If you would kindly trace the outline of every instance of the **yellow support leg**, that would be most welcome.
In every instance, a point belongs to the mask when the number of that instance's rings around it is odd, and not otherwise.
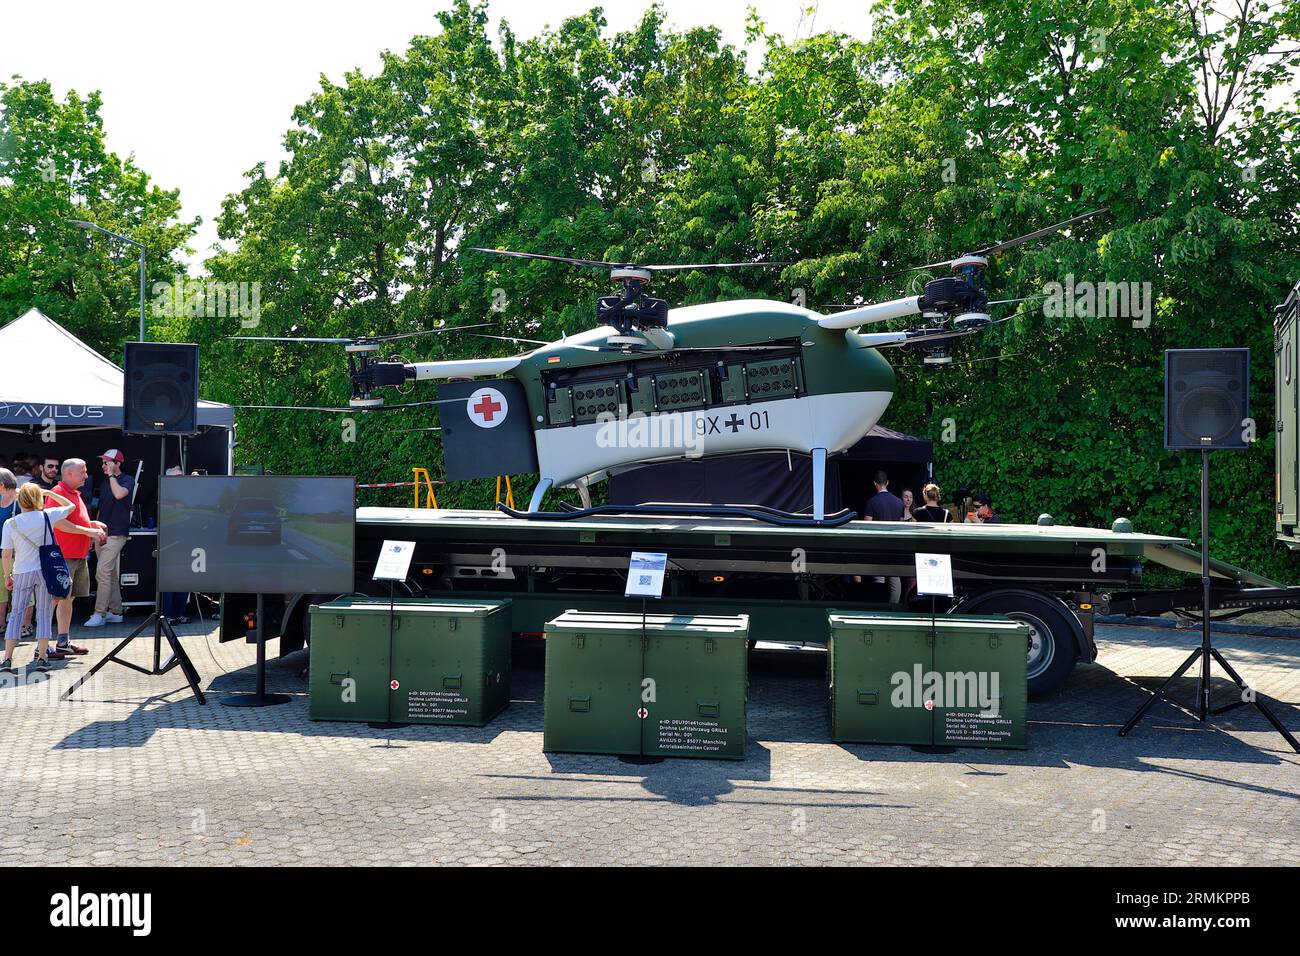
[[[413,467],[414,495],[413,507],[418,508],[422,507],[426,508],[437,509],[438,505],[434,491],[434,486],[430,475],[426,468],[419,467]],[[422,486],[426,492],[424,506],[420,502],[420,497]]]
[[[505,503],[510,509],[515,509],[515,505],[513,497],[513,493],[509,476],[498,476],[496,482],[496,504],[500,504],[502,501],[501,491],[502,487],[502,482],[504,479],[506,494]]]

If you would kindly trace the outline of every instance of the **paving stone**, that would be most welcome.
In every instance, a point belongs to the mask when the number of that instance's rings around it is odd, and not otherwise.
[[[1300,760],[1250,707],[1203,725],[1163,703],[1125,740],[1116,729],[1199,639],[1192,632],[1122,627],[1099,628],[1100,663],[1079,667],[1062,693],[1030,705],[1029,751],[964,750],[926,755],[906,748],[827,743],[823,662],[819,655],[758,652],[752,657],[748,755],[744,761],[674,760],[635,766],[608,757],[543,754],[540,654],[519,654],[511,707],[487,728],[406,727],[394,730],[308,721],[304,653],[270,661],[270,689],[294,695],[288,705],[258,709],[225,708],[215,698],[254,687],[253,648],[242,642],[223,643],[197,623],[181,630],[211,702],[201,707],[189,695],[178,670],[154,679],[111,664],[71,703],[56,696],[128,632],[130,623],[76,635],[92,652],[52,671],[51,686],[0,687],[5,733],[0,738],[0,793],[10,824],[0,835],[0,863],[231,865],[291,863],[421,865],[872,864],[1300,865]],[[1300,728],[1300,643],[1231,634],[1219,647],[1295,733]],[[150,644],[142,639],[129,652],[144,663]],[[1232,684],[1216,676],[1215,694],[1227,700]],[[1178,691],[1190,700],[1192,681]]]

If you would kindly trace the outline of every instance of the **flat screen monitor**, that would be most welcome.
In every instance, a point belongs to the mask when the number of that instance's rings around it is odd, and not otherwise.
[[[166,476],[161,481],[159,516],[159,589],[165,592],[303,593],[347,593],[354,589],[355,478],[260,475],[256,476]]]

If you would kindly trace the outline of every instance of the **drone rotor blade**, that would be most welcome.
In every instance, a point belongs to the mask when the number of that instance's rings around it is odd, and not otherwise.
[[[985,304],[989,306],[1008,304],[1046,298],[1048,294],[1035,294],[1035,295],[999,300],[992,300]]]
[[[787,267],[791,263],[783,262],[749,261],[745,262],[717,263],[675,264],[662,264],[638,265],[637,268],[653,271],[702,270],[753,267]]]
[[[1000,242],[976,251],[972,255],[984,257],[995,256],[1006,250],[1030,241],[1049,235],[1107,212],[1110,207],[1103,207],[1011,239]],[[873,277],[873,281],[880,281],[917,271],[950,266],[958,257],[950,259],[894,271]]]
[[[445,400],[432,400],[409,403],[369,406],[298,406],[276,405],[234,405],[237,409],[306,411],[328,413],[368,413],[385,412],[449,404],[463,403],[464,399],[447,399]]]
[[[226,340],[252,342],[282,342],[305,343],[350,344],[357,340],[348,338],[300,337],[262,337],[240,336],[226,336]]]
[[[482,333],[469,333],[473,336],[476,337],[506,341],[516,344],[523,343],[542,346],[555,344],[554,343],[546,341],[510,336]]]
[[[621,267],[625,264],[607,262],[596,260],[557,256],[509,250],[480,247],[468,247],[473,251],[519,258],[558,262],[593,268],[609,269]]]
[[[476,328],[489,327],[492,323],[478,323],[469,325],[457,326],[449,326],[433,329],[379,336],[368,336],[357,340],[364,342],[382,342],[406,339],[427,335],[466,330]]]
[[[1108,206],[1100,208],[1071,218],[1053,225],[993,245],[977,251],[974,255],[985,256],[992,256],[1019,245],[1060,231],[1099,215],[1108,211]]]

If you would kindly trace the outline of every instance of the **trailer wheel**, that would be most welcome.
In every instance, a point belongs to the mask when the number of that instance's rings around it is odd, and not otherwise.
[[[1012,589],[988,592],[974,597],[953,609],[957,613],[999,613],[1029,625],[1030,629],[1027,663],[1028,692],[1030,697],[1042,697],[1059,689],[1070,676],[1078,657],[1078,636],[1082,628],[1060,601],[1048,595],[1028,590]]]

